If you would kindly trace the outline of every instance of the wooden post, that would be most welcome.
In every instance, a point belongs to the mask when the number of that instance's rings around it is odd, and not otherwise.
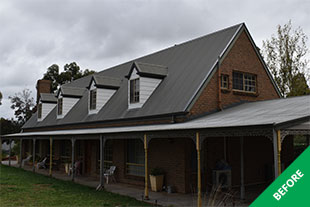
[[[97,186],[97,190],[101,190],[104,189],[104,154],[105,140],[101,134],[100,139],[100,183],[98,187]]]
[[[35,146],[36,142],[36,140],[34,137],[33,142],[33,172],[35,172],[35,162],[36,148],[36,144]]]
[[[197,206],[200,207],[202,206],[202,202],[201,189],[201,171],[200,152],[201,148],[200,143],[200,137],[199,132],[196,132],[196,141],[197,157],[197,173],[198,183],[197,181],[198,191]]]
[[[281,173],[281,133],[279,129],[277,132],[277,144],[278,142],[277,146],[278,162],[278,175],[282,174]]]
[[[226,137],[222,138],[225,140],[223,140],[224,144],[224,150],[223,148],[224,152],[224,159],[227,163],[227,144]]]
[[[76,172],[75,173],[75,168],[74,164],[75,160],[75,155],[74,157],[75,153],[75,141],[77,141],[73,138],[71,139],[72,145],[72,153],[71,157],[72,155],[71,159],[72,157],[71,164],[72,173],[71,176],[71,180],[74,181],[74,177]]]
[[[9,139],[9,166],[11,166],[11,139]]]
[[[50,136],[50,152],[49,167],[49,176],[52,176],[52,164],[53,156],[52,158],[53,152],[52,154],[53,150],[53,140]]]
[[[241,155],[240,159],[241,163],[240,162],[241,167],[241,171],[240,178],[241,176],[240,185],[241,183],[240,192],[240,198],[243,200],[245,198],[245,194],[244,177],[244,137],[242,136],[240,140],[240,155]]]
[[[0,166],[2,163],[2,139],[0,136]]]
[[[148,148],[147,137],[145,133],[144,135],[144,142],[145,158],[145,191],[144,196],[147,201],[149,199],[148,184]]]
[[[274,179],[276,179],[277,178],[279,173],[278,168],[278,157],[277,153],[278,149],[277,134],[275,130],[273,130],[273,145],[274,161]]]
[[[23,152],[22,154],[23,144],[23,139],[20,139],[20,156],[19,163],[20,161],[19,165],[20,169],[22,166],[22,158]]]

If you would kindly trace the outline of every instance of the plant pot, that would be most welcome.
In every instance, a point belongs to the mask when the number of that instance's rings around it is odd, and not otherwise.
[[[152,191],[158,192],[162,190],[163,184],[164,175],[160,175],[154,176],[155,175],[150,175],[150,179],[151,187]]]

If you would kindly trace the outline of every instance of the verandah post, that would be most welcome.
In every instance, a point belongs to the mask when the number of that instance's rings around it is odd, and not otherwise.
[[[245,194],[244,177],[244,138],[243,135],[240,139],[240,162],[241,170],[240,179],[241,177],[240,184],[241,184],[240,189],[240,198],[243,199],[245,198]]]
[[[74,138],[71,139],[72,145],[72,152],[71,159],[72,157],[71,162],[71,170],[72,168],[71,180],[74,181],[75,170],[76,170],[74,165],[75,159],[74,154],[75,156],[75,143],[76,139]]]
[[[2,139],[0,135],[0,166],[2,163]]]
[[[52,151],[53,149],[52,148],[53,144],[53,140],[51,136],[50,138],[50,152],[49,167],[49,176],[52,176],[52,158],[53,160],[52,155]]]
[[[278,175],[282,174],[281,173],[281,133],[279,129],[277,132],[277,141],[278,145],[277,146],[278,162]]]
[[[19,163],[20,161],[19,165],[20,169],[22,166],[22,155],[23,143],[23,139],[20,139],[20,154]]]
[[[201,148],[200,143],[200,137],[199,132],[196,132],[196,142],[197,158],[197,173],[198,183],[197,181],[198,191],[197,206],[200,207],[202,206],[201,188],[201,165],[200,152]]]
[[[100,183],[98,187],[97,186],[97,190],[100,190],[104,188],[104,154],[105,140],[101,134],[100,136]]]
[[[36,142],[36,140],[37,139],[33,138],[33,172],[35,172],[35,160],[36,148],[36,144],[35,146]]]
[[[147,137],[145,133],[144,136],[144,142],[145,158],[145,194],[144,192],[145,196],[144,194],[145,199],[149,200],[147,199],[149,199],[148,184],[148,148]]]
[[[277,178],[279,174],[278,167],[278,153],[277,155],[278,149],[277,133],[274,129],[273,132],[273,145],[274,161],[274,179],[276,179]]]
[[[9,166],[11,166],[11,139],[9,139]]]

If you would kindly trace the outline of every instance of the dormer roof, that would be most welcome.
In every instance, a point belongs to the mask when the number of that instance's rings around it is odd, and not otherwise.
[[[128,75],[127,74],[126,78],[129,78],[134,68],[136,68],[137,72],[138,75],[144,77],[162,78],[166,77],[168,73],[168,67],[166,66],[154,64],[152,64],[140,62],[135,61],[132,65]]]
[[[96,87],[99,88],[116,89],[118,89],[121,85],[121,79],[106,76],[95,74],[97,75],[93,75],[89,84],[88,88],[90,88],[92,81],[94,81]]]
[[[52,93],[40,93],[40,98],[41,102],[46,103],[57,103],[57,101],[56,94]]]
[[[84,92],[85,92],[86,89],[84,88],[71,87],[65,86],[61,86],[59,90],[58,91],[57,95],[58,97],[60,92],[61,92],[62,96],[67,97],[74,97],[78,98],[82,97]]]

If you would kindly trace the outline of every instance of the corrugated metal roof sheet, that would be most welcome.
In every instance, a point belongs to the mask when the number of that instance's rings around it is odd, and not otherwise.
[[[93,74],[93,78],[97,87],[102,87],[115,88],[119,88],[121,85],[121,79],[117,78],[107,77],[108,76],[99,75],[95,74],[94,76]]]
[[[134,62],[134,64],[136,67],[140,76],[154,76],[163,77],[167,76],[168,72],[168,68],[167,66],[151,64],[139,62]]]
[[[60,87],[61,93],[64,96],[71,96],[82,97],[86,89],[85,88],[75,87],[66,86],[62,86]]]
[[[71,130],[65,130],[42,132],[37,132],[21,133],[10,135],[12,137],[20,136],[47,135],[63,135],[86,134],[100,134],[111,133],[134,132],[164,131],[175,130],[204,129],[212,128],[237,127],[264,125],[277,125],[307,117],[309,119],[306,123],[310,121],[310,96],[300,96],[302,97],[297,97],[254,102],[241,104],[237,106],[206,116],[190,121],[182,123],[170,124],[147,125],[141,126],[119,127],[113,127],[89,129]]]
[[[57,99],[55,94],[51,93],[40,93],[40,99],[42,102],[57,103]]]
[[[136,118],[144,116],[149,116],[185,112],[190,101],[212,69],[217,61],[218,57],[227,47],[231,41],[244,24],[239,24],[220,31],[180,44],[166,49],[128,62],[97,73],[103,76],[118,78],[124,78],[129,72],[133,63],[138,62],[163,66],[167,66],[169,74],[156,89],[152,95],[146,102],[143,107],[138,109],[128,110],[128,85],[127,81],[122,81],[121,86],[113,96],[101,110],[97,114],[91,115],[88,114],[87,99],[88,94],[84,92],[82,97],[78,102],[63,119],[57,119],[55,108],[42,122],[37,122],[35,114],[22,128],[31,128],[43,126],[59,125],[73,123],[82,123],[92,121],[98,121],[113,120],[127,118]],[[84,88],[88,87],[92,76],[88,76],[64,85],[63,87],[71,87]],[[73,93],[72,91],[67,93]]]

